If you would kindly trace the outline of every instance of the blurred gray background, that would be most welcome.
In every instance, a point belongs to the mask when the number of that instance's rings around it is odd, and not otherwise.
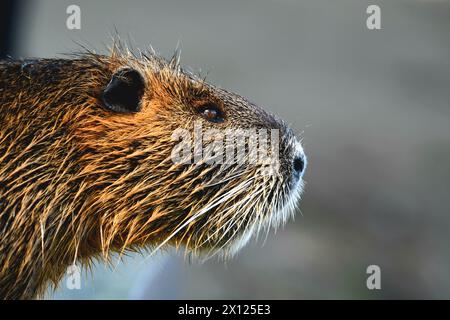
[[[309,163],[305,178],[307,182],[300,213],[283,229],[269,236],[265,244],[252,242],[234,259],[226,263],[211,261],[204,264],[186,261],[181,253],[170,251],[151,258],[133,254],[110,267],[99,262],[92,272],[82,277],[82,290],[68,290],[63,282],[55,294],[49,294],[48,298],[66,299],[131,298],[135,299],[174,298],[232,299],[397,298],[450,298],[450,108],[450,1],[275,0],[190,1],[66,1],[24,1],[17,18],[15,46],[11,53],[16,57],[51,57],[81,49],[77,42],[105,54],[115,29],[138,48],[145,48],[151,44],[159,54],[170,57],[179,41],[182,52],[182,64],[208,75],[209,81],[236,92],[288,120],[303,138]],[[372,264],[381,266],[382,289],[371,291],[366,288],[366,267]],[[381,30],[370,31],[366,27],[366,8],[370,3],[381,6]],[[68,30],[66,9],[71,3],[81,6],[81,30]]]

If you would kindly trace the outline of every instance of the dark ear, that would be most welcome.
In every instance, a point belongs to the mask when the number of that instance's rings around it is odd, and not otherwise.
[[[137,70],[130,68],[124,68],[116,72],[112,77],[109,83],[102,94],[102,100],[107,108],[116,112],[131,113],[140,111],[142,98],[145,88],[145,81],[142,75]]]

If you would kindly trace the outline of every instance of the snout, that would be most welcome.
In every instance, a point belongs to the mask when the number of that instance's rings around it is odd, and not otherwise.
[[[305,171],[307,163],[307,159],[302,146],[301,146],[300,142],[296,141],[295,143],[295,147],[293,151],[292,170],[293,175],[296,180],[300,179],[303,175]]]

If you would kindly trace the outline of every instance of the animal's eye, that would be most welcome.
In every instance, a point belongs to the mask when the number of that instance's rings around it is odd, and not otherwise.
[[[224,115],[220,108],[216,105],[212,103],[208,103],[199,107],[198,110],[202,117],[211,122],[216,123],[222,123],[224,120]]]

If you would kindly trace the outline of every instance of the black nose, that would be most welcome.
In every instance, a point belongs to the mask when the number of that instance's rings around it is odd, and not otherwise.
[[[303,172],[305,165],[305,161],[303,156],[296,156],[293,161],[293,167],[295,171],[296,174],[300,174]]]

